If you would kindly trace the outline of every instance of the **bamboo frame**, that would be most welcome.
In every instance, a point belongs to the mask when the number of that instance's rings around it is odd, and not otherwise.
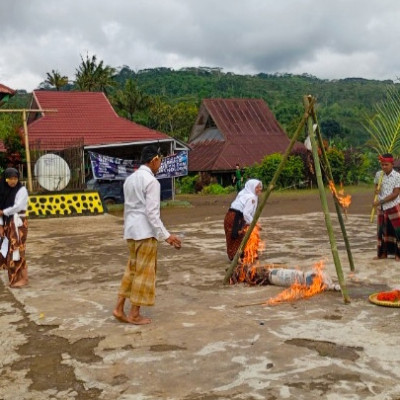
[[[333,176],[329,161],[327,157],[325,149],[323,143],[322,136],[320,130],[315,110],[314,107],[311,111],[311,114],[314,124],[316,124],[316,128],[315,132],[321,152],[322,158],[324,164],[325,172],[329,180],[333,182]],[[344,222],[340,204],[336,197],[332,192],[335,207],[341,229],[349,261],[351,271],[355,271],[354,262],[349,241]],[[310,97],[308,97],[308,101],[310,101]]]
[[[235,255],[235,256],[226,272],[223,283],[228,284],[234,270],[237,265],[238,260],[240,255],[243,251],[252,232],[259,218],[269,196],[272,191],[281,172],[293,147],[296,142],[299,135],[309,117],[309,114],[314,104],[315,99],[311,99],[309,106],[306,110],[289,144],[275,173],[268,186],[266,191],[263,195],[261,202],[259,203],[252,221]]]
[[[350,303],[350,300],[345,283],[343,272],[337,248],[336,240],[334,234],[327,201],[324,184],[323,182],[317,143],[315,137],[312,119],[309,118],[307,122],[307,126],[312,148],[312,152],[320,197],[326,225],[330,242],[331,249],[334,262],[339,283],[345,303]],[[312,101],[312,97],[305,97],[304,102],[305,108],[309,110],[309,106]]]
[[[224,280],[224,284],[228,283],[237,264],[240,255],[243,251],[252,232],[259,218],[269,196],[282,170],[293,147],[304,125],[307,124],[307,128],[309,133],[312,149],[319,192],[329,238],[336,271],[341,289],[343,297],[345,303],[350,303],[350,300],[344,278],[331,221],[321,170],[320,161],[318,154],[318,146],[314,135],[313,120],[316,120],[316,114],[314,109],[315,99],[311,96],[304,96],[305,113],[296,130],[288,147],[283,156],[281,161],[258,206],[252,221],[227,271]],[[325,153],[323,152],[324,161],[331,177],[330,167]],[[348,244],[346,231],[343,223],[342,233],[345,238],[346,248]],[[349,261],[351,257],[350,265],[354,267],[351,254],[350,247],[348,247]],[[322,137],[319,131],[317,135],[320,145],[322,142]],[[337,210],[339,221],[341,216],[339,204]],[[265,304],[264,303],[253,303],[249,305]]]

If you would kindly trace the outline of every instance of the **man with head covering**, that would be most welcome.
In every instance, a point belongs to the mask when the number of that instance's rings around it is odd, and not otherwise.
[[[152,323],[150,319],[141,315],[140,310],[141,306],[152,306],[155,302],[155,285],[157,261],[157,246],[159,240],[164,240],[179,250],[181,246],[181,241],[176,235],[170,234],[164,226],[160,218],[160,184],[155,176],[161,165],[162,158],[157,146],[150,145],[143,148],[141,159],[143,165],[126,179],[124,186],[124,237],[127,241],[129,250],[129,260],[121,282],[117,303],[113,313],[114,317],[123,322],[140,325]],[[125,299],[130,299],[131,308],[127,316],[124,311]]]
[[[228,259],[232,261],[236,253],[245,234],[243,229],[246,225],[250,225],[253,219],[258,203],[258,197],[262,191],[262,182],[256,179],[251,179],[246,182],[244,189],[240,191],[235,199],[232,203],[224,219],[224,227],[226,238]]]
[[[1,238],[0,265],[3,269],[7,269],[9,279],[10,287],[17,288],[24,286],[28,283],[28,276],[25,255],[26,242],[28,230],[28,225],[26,217],[26,212],[28,205],[28,192],[25,186],[22,185],[19,179],[19,172],[14,168],[8,168],[3,172],[3,177],[0,182],[0,234]]]
[[[379,156],[382,171],[377,172],[374,179],[375,187],[375,192],[377,195],[377,200],[373,203],[373,207],[377,207],[377,255],[374,259],[385,259],[390,255],[394,256],[397,261],[400,261],[400,174],[393,169],[394,160],[392,154],[388,153]],[[379,182],[383,171],[381,186],[379,188]]]

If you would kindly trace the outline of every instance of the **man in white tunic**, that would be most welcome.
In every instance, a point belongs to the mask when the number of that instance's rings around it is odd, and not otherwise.
[[[151,323],[151,319],[140,315],[140,306],[152,306],[155,302],[155,287],[157,260],[157,248],[159,240],[164,240],[177,249],[181,249],[181,241],[176,235],[170,234],[164,226],[160,218],[160,184],[154,176],[160,168],[162,158],[157,146],[151,145],[143,148],[141,159],[143,165],[126,179],[124,186],[124,237],[127,241],[129,249],[129,260],[121,282],[117,303],[113,313],[114,317],[123,322],[141,325]],[[129,299],[131,306],[130,312],[127,316],[124,311],[125,299]]]

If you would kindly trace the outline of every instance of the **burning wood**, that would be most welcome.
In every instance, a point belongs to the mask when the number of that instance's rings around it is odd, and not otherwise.
[[[337,191],[335,185],[333,181],[329,181],[329,187],[333,195],[337,200],[345,213],[347,212],[347,210],[351,204],[351,195],[344,195],[344,190],[341,184],[341,189]]]
[[[311,273],[301,273],[294,278],[294,283],[276,296],[266,301],[263,305],[272,305],[284,302],[293,301],[300,299],[311,297],[328,289],[337,289],[336,285],[334,285],[328,275],[324,271],[324,265],[322,261],[315,264]],[[273,272],[271,272],[271,279],[273,282]]]

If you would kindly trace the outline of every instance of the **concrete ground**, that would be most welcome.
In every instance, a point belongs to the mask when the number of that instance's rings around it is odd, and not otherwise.
[[[28,242],[29,287],[9,290],[5,270],[0,275],[0,400],[91,399],[145,400],[300,399],[369,399],[392,400],[400,399],[400,308],[382,307],[369,303],[368,295],[400,285],[400,264],[394,260],[372,261],[375,251],[375,226],[369,222],[369,204],[361,203],[349,212],[346,226],[352,248],[356,271],[351,274],[335,213],[331,214],[351,303],[344,304],[341,292],[326,292],[308,299],[274,306],[248,305],[268,300],[283,289],[276,286],[249,287],[244,285],[224,286],[222,282],[229,263],[226,256],[222,219],[229,204],[217,200],[185,210],[163,210],[163,218],[170,231],[183,235],[183,249],[177,251],[165,244],[160,244],[156,306],[144,308],[144,313],[153,319],[153,323],[144,327],[119,323],[112,316],[120,280],[127,258],[127,249],[122,237],[122,218],[110,215],[31,220]],[[323,215],[316,199],[306,197],[304,201],[298,198],[274,198],[261,219],[266,249],[261,258],[262,263],[282,263],[288,267],[309,270],[322,259],[330,276],[337,281]]]

